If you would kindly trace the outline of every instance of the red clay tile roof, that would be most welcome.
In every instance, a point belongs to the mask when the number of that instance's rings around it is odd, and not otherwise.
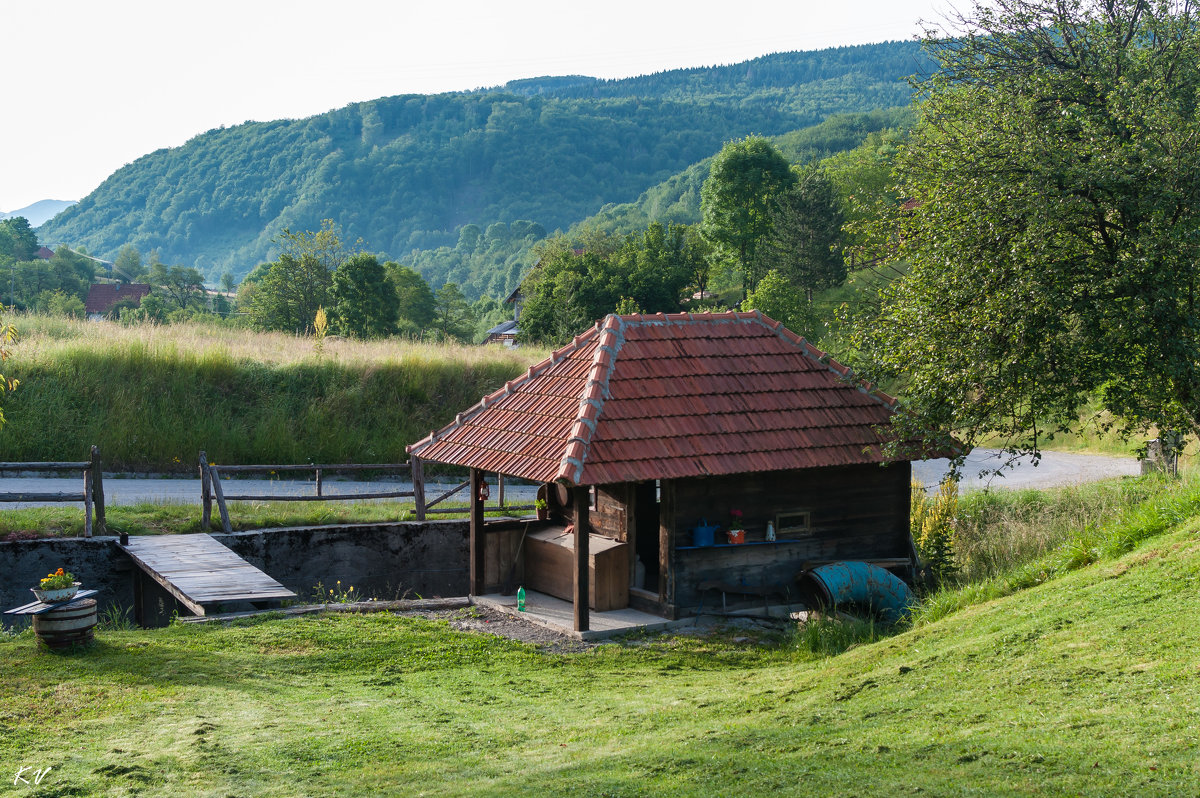
[[[895,399],[854,381],[850,370],[756,310],[748,313],[611,316],[456,418],[454,422],[407,448],[413,456],[546,482],[558,480],[581,485],[883,462],[879,426],[888,424]]]
[[[89,291],[85,305],[85,313],[106,313],[113,305],[122,300],[135,299],[140,305],[140,300],[150,293],[151,286],[143,284],[93,284],[89,287]]]

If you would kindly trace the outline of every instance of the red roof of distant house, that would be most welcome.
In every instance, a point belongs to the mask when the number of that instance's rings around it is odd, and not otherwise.
[[[728,474],[882,462],[880,425],[888,424],[896,400],[853,380],[852,372],[779,324],[756,311],[740,313],[611,316],[456,418],[454,422],[407,449],[418,457],[546,482],[560,480],[577,485]]]
[[[91,284],[85,306],[85,313],[106,313],[118,302],[123,300],[132,299],[140,304],[141,299],[150,293],[151,286],[143,284]]]
[[[37,251],[34,256],[40,259],[47,260],[52,258],[54,254],[52,250],[42,245]]]

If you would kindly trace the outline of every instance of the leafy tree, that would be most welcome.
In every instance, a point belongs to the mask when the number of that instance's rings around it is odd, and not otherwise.
[[[127,244],[120,249],[114,261],[112,270],[115,277],[124,283],[134,282],[143,274],[142,257],[140,251],[132,245]]]
[[[25,217],[17,216],[0,220],[0,255],[7,255],[16,261],[28,261],[33,259],[40,246],[36,235]]]
[[[436,292],[435,297],[433,326],[444,339],[466,340],[471,335],[474,322],[474,316],[470,305],[455,283],[447,283]]]
[[[231,293],[236,285],[236,279],[231,271],[226,271],[221,275],[220,284],[221,288],[224,292]]]
[[[331,275],[352,254],[349,248],[344,244],[340,226],[330,219],[323,219],[319,230],[294,232],[287,227],[274,239],[284,253],[297,257],[310,256]]]
[[[557,239],[544,246],[539,264],[521,286],[526,298],[520,321],[521,338],[528,341],[553,344],[566,340],[605,315],[621,308],[639,308],[646,313],[673,312],[680,310],[682,295],[699,270],[697,260],[703,258],[705,248],[688,226],[653,223],[643,232],[622,237],[591,231],[582,236],[577,247],[565,239]]]
[[[329,295],[332,284],[332,275],[314,255],[305,254],[298,257],[285,253],[271,265],[261,280],[243,283],[245,297],[239,296],[239,305],[244,301],[252,324],[259,329],[290,331],[296,334],[303,334],[312,322],[318,308],[329,304]]]
[[[365,254],[354,255],[341,264],[333,276],[331,294],[334,301],[333,311],[338,331],[358,338],[373,338],[386,336],[394,331],[400,299],[387,281],[384,268],[373,255]]]
[[[74,318],[82,318],[85,312],[85,304],[78,296],[64,292],[60,290],[43,292],[39,297],[37,303],[38,309],[50,315]]]
[[[402,324],[412,333],[428,327],[433,321],[435,301],[434,295],[428,283],[413,269],[390,261],[384,264],[388,280],[394,290],[398,300],[397,315]]]
[[[815,339],[814,320],[809,303],[797,292],[794,285],[778,271],[772,270],[764,276],[742,304],[742,310],[758,310],[770,317],[781,322],[790,330],[811,339]]]
[[[843,220],[837,190],[828,176],[818,169],[805,169],[796,184],[778,195],[771,210],[772,229],[763,242],[763,262],[774,269],[805,294],[808,301],[812,302],[813,292],[839,286],[846,280],[847,272],[839,247]]]
[[[121,324],[143,323],[147,322],[161,324],[167,323],[171,307],[160,297],[152,293],[142,298],[139,307],[124,308],[120,312],[120,320]]]
[[[198,303],[204,294],[202,275],[195,268],[165,265],[155,258],[151,262],[148,278],[151,284],[160,288],[164,298],[171,301],[179,309],[185,309]]]
[[[905,431],[954,431],[968,445],[994,433],[1008,437],[1010,451],[1037,451],[1047,434],[1076,426],[1085,405],[1094,397],[1131,432],[1150,428],[1196,430],[1200,424],[1200,315],[1196,265],[1200,258],[1200,149],[1194,145],[1200,132],[1200,32],[1187,4],[1158,0],[1009,0],[995,5],[978,4],[950,36],[928,36],[926,44],[942,68],[922,83],[921,120],[897,163],[900,191],[914,201],[883,224],[899,227],[897,259],[908,261],[910,272],[886,290],[884,312],[860,333],[859,343],[876,375],[901,377],[906,400]]]
[[[705,236],[742,275],[744,291],[753,289],[763,272],[759,243],[773,231],[771,209],[777,197],[795,184],[797,179],[783,155],[765,137],[751,136],[725,145],[713,162],[708,179],[704,182],[701,193],[702,229]]]
[[[832,156],[822,161],[821,167],[837,188],[842,216],[845,220],[843,231],[843,244],[851,269],[889,257],[896,244],[896,226],[876,223],[881,218],[892,219],[904,199],[897,192],[892,174],[897,158],[908,138],[907,130],[889,129],[870,133],[858,147]]]
[[[242,283],[244,291],[239,293],[239,303],[246,307],[251,323],[259,329],[284,330],[300,334],[305,332],[313,322],[317,309],[331,304],[332,275],[351,254],[342,241],[340,227],[330,219],[322,221],[321,230],[294,232],[286,227],[275,240],[284,250],[276,262],[258,266]]]

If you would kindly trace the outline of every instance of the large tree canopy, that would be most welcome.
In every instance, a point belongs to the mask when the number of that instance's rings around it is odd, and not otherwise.
[[[759,250],[759,243],[773,232],[772,210],[778,197],[796,184],[797,178],[786,159],[768,140],[760,136],[752,136],[727,143],[713,161],[710,173],[701,190],[702,232],[722,256],[742,275],[744,291],[752,290],[765,272]]]
[[[1200,419],[1200,315],[1197,311],[1197,263],[1200,259],[1200,155],[1198,29],[1186,3],[1137,0],[996,0],[976,7],[949,36],[930,36],[926,43],[942,68],[922,83],[921,121],[897,164],[901,194],[910,200],[889,224],[898,226],[896,259],[908,262],[910,272],[888,289],[882,314],[865,329],[859,341],[877,376],[901,377],[907,401],[906,421],[917,430],[953,432],[969,445],[989,434],[1007,435],[1013,450],[1036,451],[1045,435],[1077,424],[1081,411],[1094,397],[1130,431],[1157,427],[1196,430]]]

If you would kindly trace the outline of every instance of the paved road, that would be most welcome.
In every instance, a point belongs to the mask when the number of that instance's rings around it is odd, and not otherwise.
[[[990,449],[976,449],[966,458],[960,488],[966,490],[986,488],[1010,489],[1041,488],[1076,484],[1114,477],[1140,474],[1140,462],[1135,458],[1049,452],[1043,453],[1041,460],[1036,466],[1030,458],[1023,458],[1015,463],[1013,468],[1003,470],[1000,475],[992,474],[980,475],[980,470],[996,470],[1004,461],[1002,452]],[[934,489],[948,470],[948,460],[940,459],[913,463],[914,478]]]
[[[966,490],[988,487],[1004,489],[1033,488],[1073,484],[1139,473],[1139,462],[1133,458],[1046,452],[1036,467],[1027,458],[999,475],[978,476],[982,469],[994,469],[1002,463],[997,450],[977,449],[966,460],[961,487]],[[200,505],[200,479],[122,478],[106,475],[104,484],[106,501],[109,506],[145,503]],[[265,495],[295,495],[314,492],[314,482],[258,479],[239,479],[224,481],[226,493]],[[0,493],[82,491],[82,478],[0,477]],[[411,483],[396,481],[354,482],[327,479],[322,486],[325,495],[411,490]],[[914,477],[934,489],[948,469],[947,459],[914,463]],[[505,498],[531,504],[536,492],[534,487],[508,485]],[[429,484],[427,494],[431,496],[453,487],[455,483]],[[0,509],[12,509],[47,505],[34,503],[5,503]]]

